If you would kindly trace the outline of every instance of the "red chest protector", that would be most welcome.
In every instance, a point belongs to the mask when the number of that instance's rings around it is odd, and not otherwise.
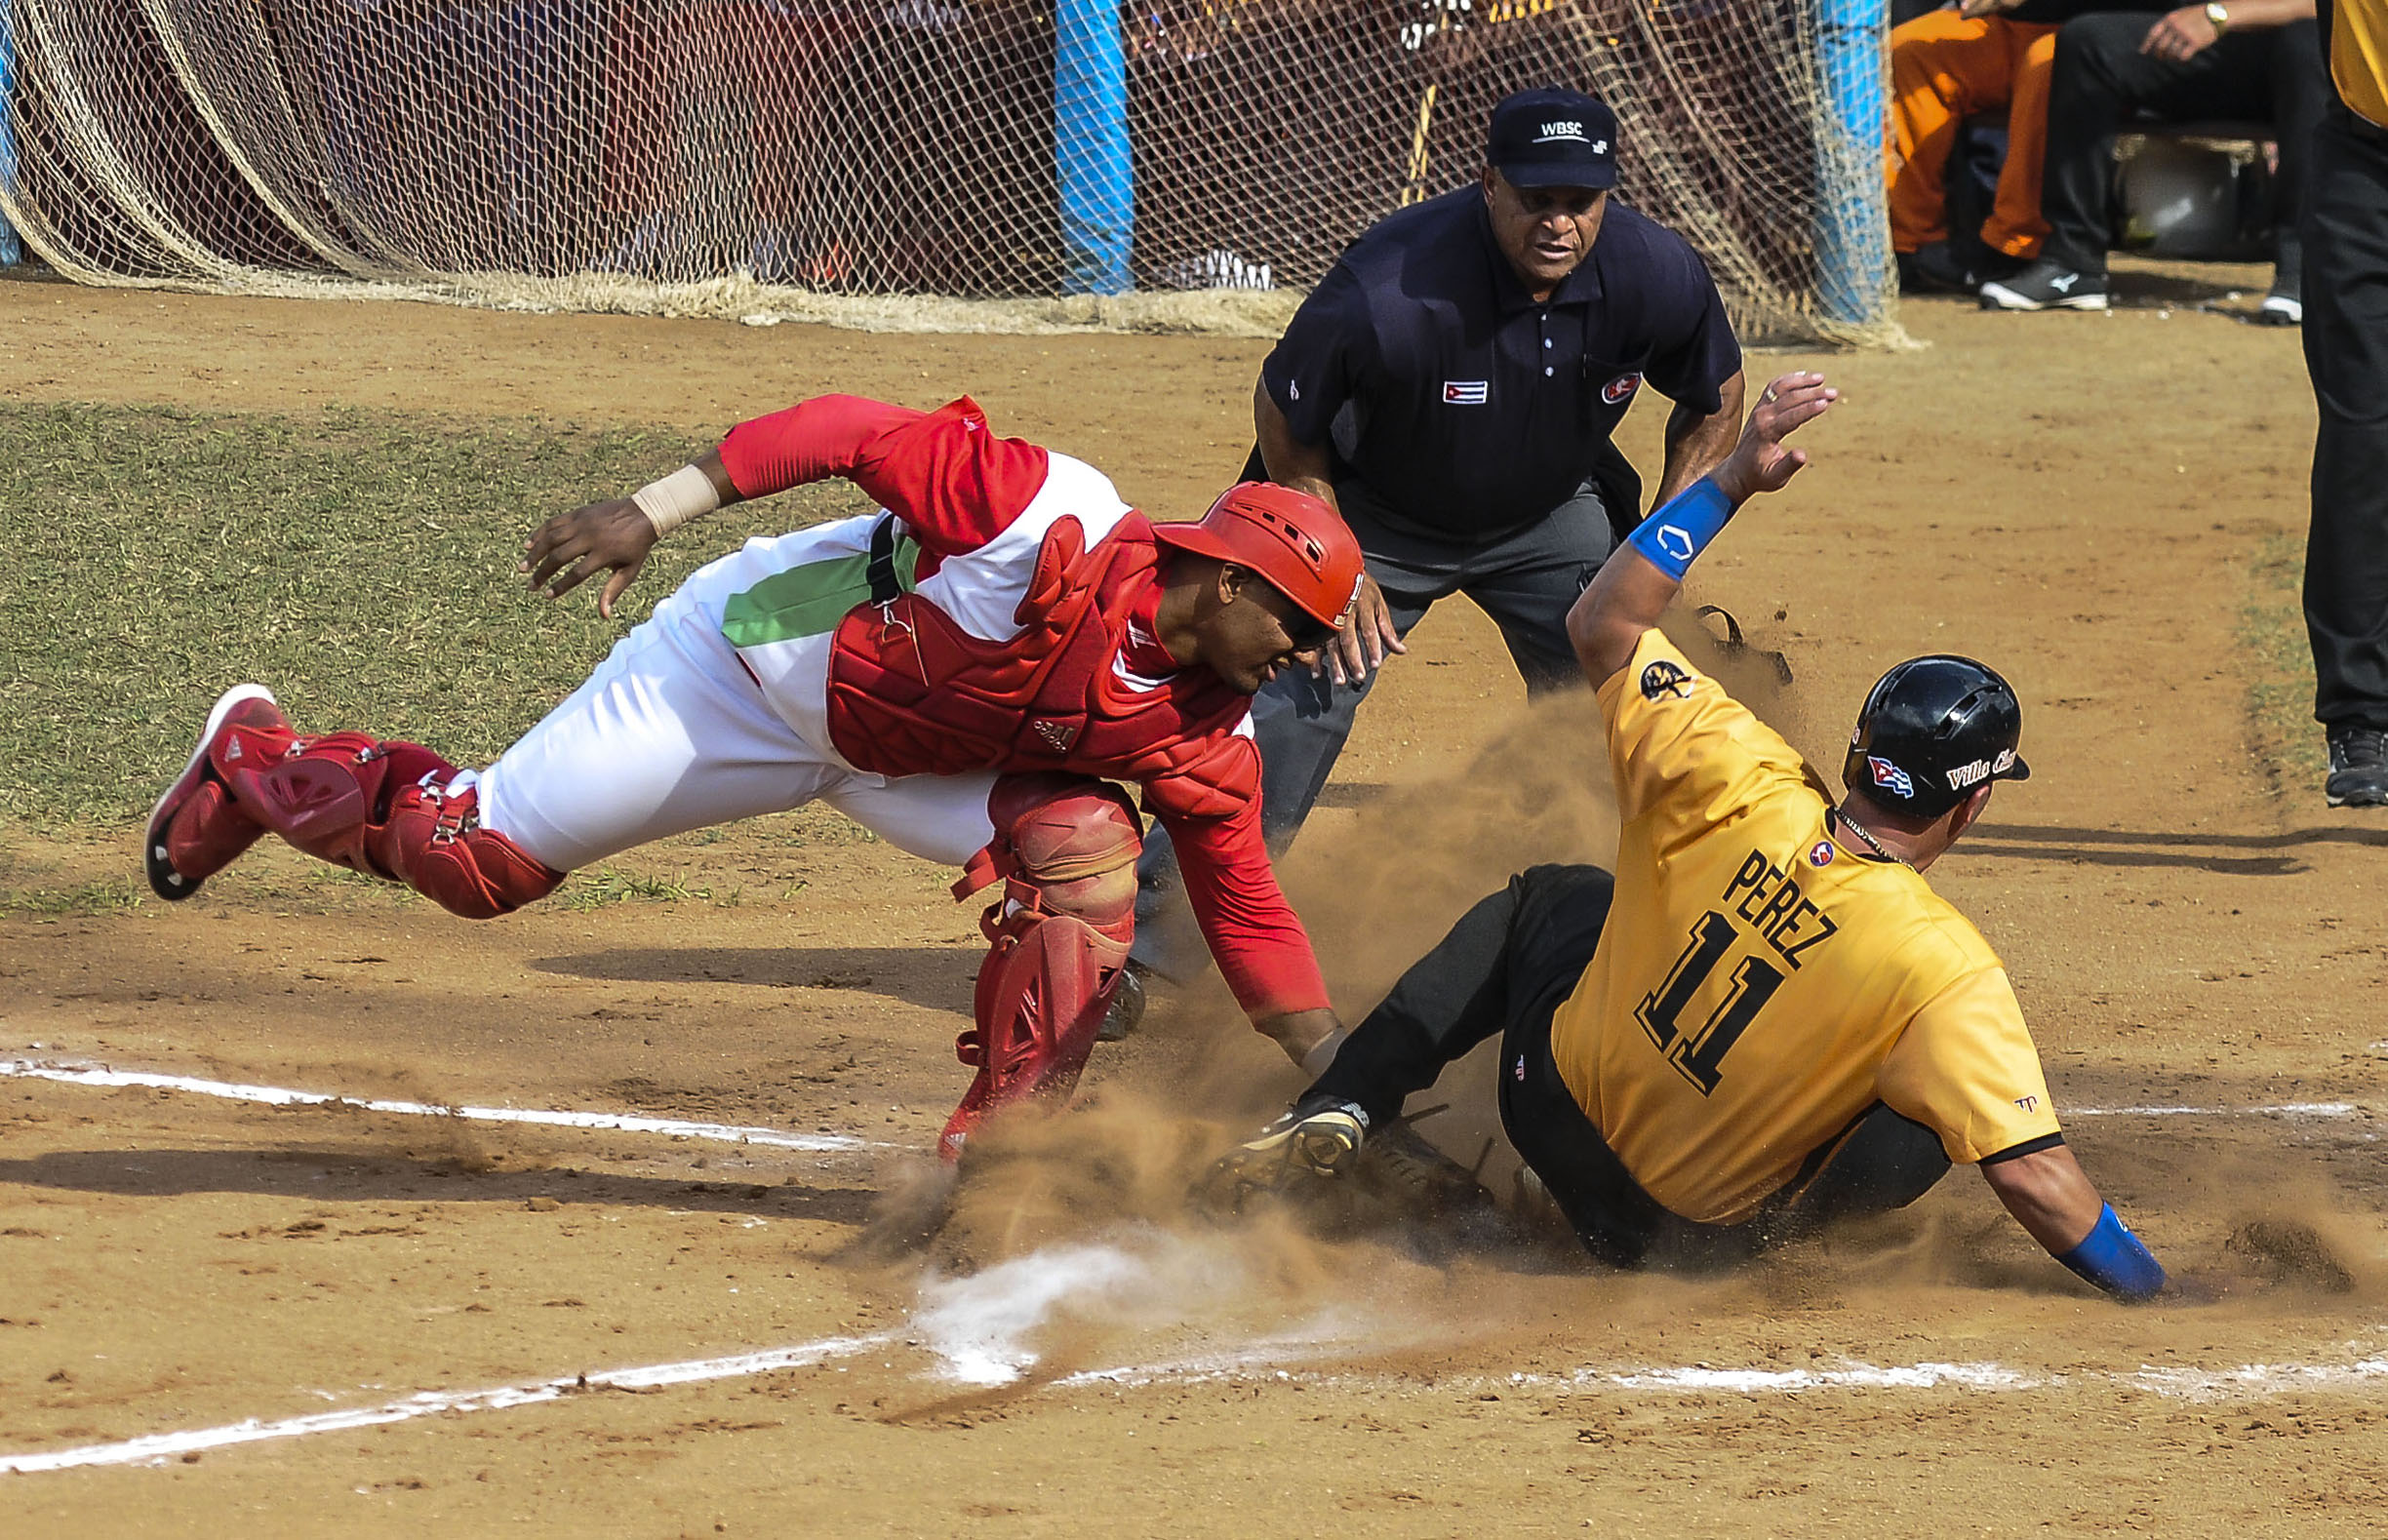
[[[1014,614],[1023,633],[1000,644],[974,637],[926,598],[906,593],[858,605],[842,619],[834,636],[828,675],[827,723],[835,749],[857,769],[886,775],[1055,770],[1140,782],[1204,757],[1198,743],[1234,729],[1250,702],[1207,670],[1188,669],[1155,691],[1132,691],[1111,670],[1130,610],[1158,566],[1159,552],[1144,515],[1133,513],[1091,551],[1077,519],[1063,518],[1047,533],[1026,594]]]

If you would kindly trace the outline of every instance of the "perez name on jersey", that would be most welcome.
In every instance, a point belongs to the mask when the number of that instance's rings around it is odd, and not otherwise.
[[[1802,955],[1829,939],[1839,930],[1836,923],[1803,892],[1794,870],[1754,849],[1742,860],[1724,892],[1721,908],[1762,939],[1795,970],[1802,966]]]

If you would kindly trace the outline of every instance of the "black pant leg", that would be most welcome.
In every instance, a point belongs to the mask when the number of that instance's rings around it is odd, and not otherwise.
[[[1566,615],[1611,553],[1614,542],[1605,493],[1596,480],[1587,480],[1576,493],[1536,523],[1468,558],[1461,589],[1496,624],[1531,696],[1585,686],[1585,678],[1566,631]]]
[[[2273,31],[2268,70],[2270,116],[2279,149],[2279,164],[2273,191],[2276,284],[2289,293],[2297,292],[2301,271],[2300,223],[2307,197],[2313,135],[2335,92],[2328,77],[2318,22],[2301,20]]]
[[[2135,13],[2083,15],[2068,22],[2058,31],[2051,75],[2043,176],[2042,211],[2051,229],[2043,246],[2043,257],[2072,270],[2103,273],[2111,225],[2113,139],[2128,109],[2128,93],[2120,76],[2130,70],[2140,43],[2157,17]]]
[[[2058,33],[2051,76],[2042,199],[2043,214],[2051,227],[2042,255],[2077,271],[2103,273],[2113,219],[2114,139],[2129,119],[2143,109],[2167,120],[2270,116],[2273,39],[2265,32],[2227,35],[2185,61],[2169,61],[2138,52],[2159,15],[2139,12],[2087,14],[2067,22]]]
[[[1407,1096],[1431,1086],[1445,1068],[1545,998],[1545,1019],[1590,962],[1609,907],[1610,874],[1589,866],[1533,867],[1471,908],[1358,1025],[1330,1067],[1306,1093],[1358,1103],[1375,1127],[1399,1116]]]
[[[1846,1218],[1890,1211],[1916,1203],[1948,1172],[1952,1165],[1936,1132],[1878,1102],[1838,1142],[1817,1153],[1821,1164],[1813,1173],[1794,1182],[1769,1228],[1776,1231],[1811,1228]]]
[[[2303,227],[2306,317],[2301,336],[2317,401],[2319,419],[2312,476],[2312,509],[2302,599],[2317,674],[2316,719],[2327,725],[2352,724],[2388,731],[2388,133],[2371,127],[2333,102],[2313,134],[2309,198]]]
[[[1498,1107],[1504,1132],[1592,1255],[1612,1265],[1714,1266],[1746,1257],[1762,1239],[1755,1228],[1699,1225],[1669,1212],[1640,1187],[1561,1078],[1549,1044],[1554,1011],[1571,996],[1594,955],[1614,890],[1611,875],[1596,868],[1544,866],[1531,869],[1512,885],[1521,894],[1510,941],[1510,1007],[1497,1075]]]

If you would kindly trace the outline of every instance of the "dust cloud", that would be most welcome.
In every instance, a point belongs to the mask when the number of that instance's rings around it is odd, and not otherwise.
[[[1301,1077],[1247,1026],[1215,979],[1168,1002],[1135,1039],[1100,1049],[1076,1106],[1015,1115],[985,1130],[957,1173],[913,1167],[883,1172],[881,1213],[862,1251],[918,1291],[914,1329],[953,1381],[987,1388],[1116,1371],[1122,1363],[1224,1368],[1240,1362],[1491,1362],[1494,1339],[1535,1341],[1539,1323],[1602,1322],[1624,1341],[1664,1339],[1663,1321],[1691,1315],[1729,1344],[1803,1316],[1917,1316],[1971,1337],[1982,1315],[2080,1308],[2087,1290],[2035,1247],[1963,1169],[1912,1209],[1837,1228],[1720,1276],[1611,1274],[1497,1204],[1517,1164],[1498,1135],[1489,1065],[1462,1060],[1422,1102],[1440,1107],[1415,1126],[1489,1188],[1483,1215],[1404,1213],[1397,1194],[1323,1205],[1268,1197],[1244,1212],[1224,1212],[1206,1175],[1217,1157],[1298,1088]],[[1347,1019],[1355,1021],[1467,906],[1532,863],[1612,861],[1618,825],[1601,720],[1590,692],[1573,691],[1515,709],[1462,766],[1373,797],[1350,818],[1314,828],[1279,865]],[[2178,1303],[2286,1318],[2316,1293],[2377,1298],[2377,1224],[2348,1215],[2300,1153],[2270,1150],[2223,1190],[2298,1194],[2254,1215],[2231,1210],[2209,1183],[2182,1181],[2137,1199],[2134,1216],[2184,1285]],[[1838,719],[1817,747],[1816,723],[1772,653],[1723,642],[1689,615],[1676,635],[1690,654],[1808,755],[1839,750]]]

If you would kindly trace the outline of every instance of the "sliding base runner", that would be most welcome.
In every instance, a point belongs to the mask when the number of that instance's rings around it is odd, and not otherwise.
[[[1570,634],[1605,716],[1622,823],[1615,868],[1537,866],[1475,907],[1358,1028],[1294,1110],[1227,1160],[1225,1177],[1249,1187],[1347,1170],[1412,1094],[1482,1040],[1500,1037],[1498,1099],[1506,1133],[1591,1252],[1617,1265],[1726,1263],[1837,1218],[1904,1206],[1959,1163],[1975,1165],[2011,1213],[2058,1261],[2118,1297],[2144,1298],[2164,1286],[2164,1270],[2098,1196],[2068,1149],[2010,983],[1986,941],[1922,874],[1978,819],[1998,781],[2026,779],[2018,699],[1997,672],[1969,658],[1938,654],[1897,664],[1871,690],[1851,737],[1840,803],[1786,742],[1697,669],[1656,628],[1685,573],[1752,494],[1780,489],[1806,460],[1781,441],[1836,399],[1817,375],[1789,374],[1768,387],[1732,454],[1704,481],[1654,513],[1595,580],[1570,617]]]

